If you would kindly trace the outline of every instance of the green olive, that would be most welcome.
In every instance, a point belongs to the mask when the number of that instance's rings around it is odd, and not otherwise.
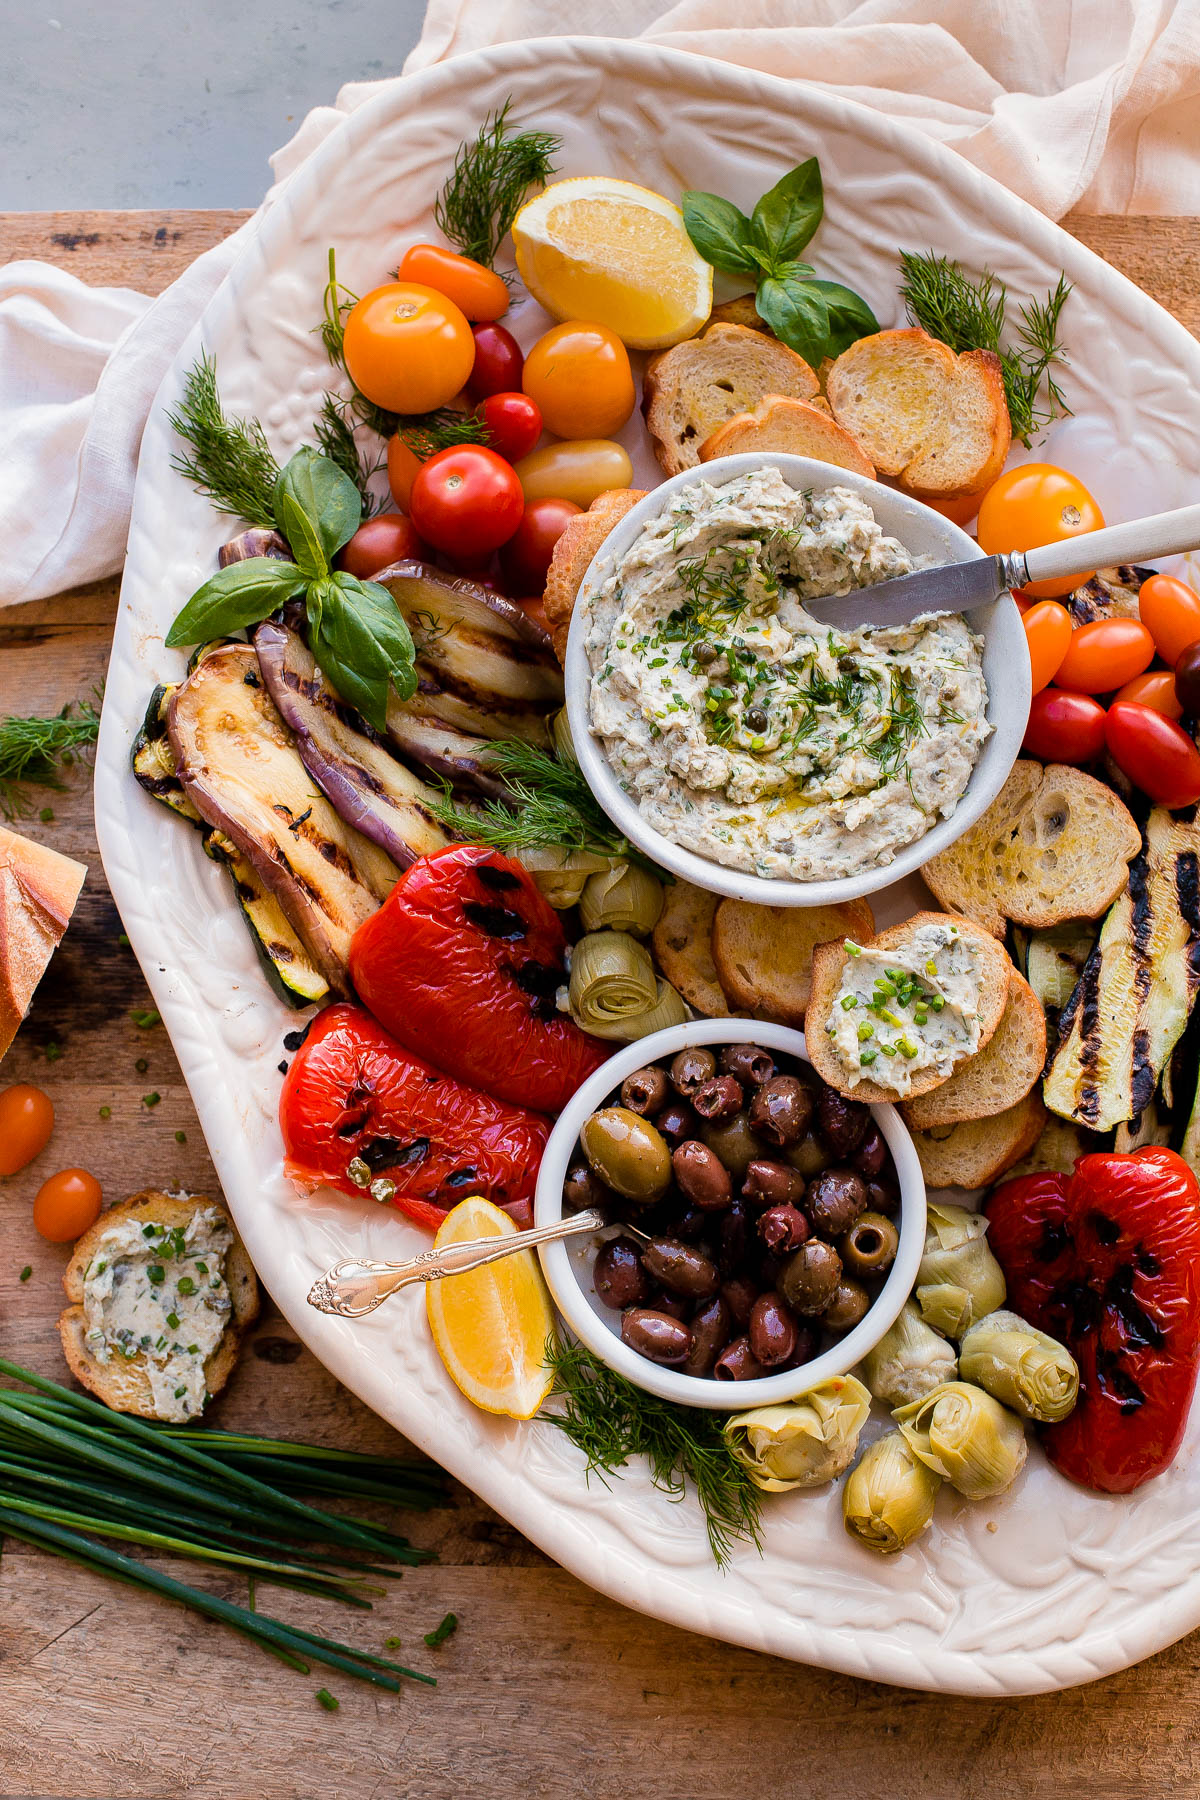
[[[702,1121],[699,1134],[701,1139],[716,1155],[735,1180],[743,1180],[751,1160],[758,1158],[769,1158],[773,1153],[770,1147],[750,1129],[747,1111],[742,1110],[728,1119],[718,1122]]]
[[[588,1119],[581,1130],[580,1139],[587,1160],[594,1172],[609,1186],[625,1197],[639,1203],[649,1203],[663,1194],[671,1181],[672,1165],[670,1148],[661,1133],[645,1119],[625,1106],[603,1108]]]
[[[841,1332],[850,1330],[864,1318],[871,1304],[869,1294],[858,1281],[845,1277],[839,1283],[821,1316],[823,1324],[831,1330]]]
[[[855,1276],[883,1274],[894,1262],[899,1242],[899,1232],[892,1220],[877,1212],[864,1211],[840,1240],[838,1248],[845,1268]]]
[[[795,1143],[786,1147],[782,1153],[782,1159],[800,1172],[807,1180],[821,1172],[830,1160],[829,1152],[815,1131],[810,1129]]]

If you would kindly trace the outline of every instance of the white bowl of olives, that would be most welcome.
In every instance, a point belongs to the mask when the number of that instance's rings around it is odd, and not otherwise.
[[[636,1385],[669,1401],[727,1411],[784,1401],[853,1368],[893,1324],[915,1281],[925,1241],[926,1206],[923,1174],[908,1132],[893,1106],[849,1102],[821,1081],[809,1063],[802,1032],[758,1020],[699,1019],[655,1033],[620,1050],[583,1084],[558,1119],[542,1159],[534,1204],[539,1227],[586,1207],[597,1207],[612,1220],[602,1231],[542,1245],[538,1252],[553,1298],[570,1329],[596,1356]]]

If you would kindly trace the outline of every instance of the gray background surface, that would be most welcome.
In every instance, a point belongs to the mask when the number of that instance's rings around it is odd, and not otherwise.
[[[425,0],[0,0],[0,210],[155,207],[248,207],[257,204],[272,178],[266,157],[286,140],[312,105],[332,101],[341,83],[397,73],[420,33]]]

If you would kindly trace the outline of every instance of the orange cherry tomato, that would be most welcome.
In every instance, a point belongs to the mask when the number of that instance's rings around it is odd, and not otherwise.
[[[40,1090],[30,1084],[16,1084],[0,1092],[0,1176],[10,1176],[22,1169],[43,1150],[52,1132],[54,1121],[54,1109],[49,1097]]]
[[[1139,612],[1141,620],[1151,632],[1159,656],[1173,667],[1185,649],[1200,639],[1200,594],[1184,581],[1167,575],[1155,574],[1143,582],[1139,591]]]
[[[1073,630],[1071,618],[1065,607],[1052,599],[1034,603],[1024,613],[1023,619],[1031,665],[1033,694],[1041,691],[1054,679],[1071,643]]]
[[[552,329],[537,341],[524,360],[522,390],[539,405],[546,429],[557,436],[570,439],[606,439],[630,418],[635,404],[635,391],[628,353],[618,335],[603,325],[571,320]]]
[[[942,500],[926,499],[925,504],[938,513],[964,528],[973,521],[980,509],[982,494],[978,492],[961,498]]]
[[[422,465],[421,461],[397,433],[387,443],[387,471],[389,486],[397,506],[407,513],[410,507],[412,485]]]
[[[989,555],[1029,549],[1075,537],[1104,527],[1105,520],[1097,504],[1083,484],[1067,471],[1045,463],[1029,463],[1003,473],[984,496],[979,512],[977,534],[979,544]],[[1024,594],[1039,598],[1068,594],[1089,577],[1082,575],[1026,584]]]
[[[416,244],[407,251],[397,270],[397,279],[401,282],[415,282],[433,289],[452,300],[470,322],[490,322],[502,316],[509,308],[509,291],[501,277],[484,265],[466,256],[432,244]]]
[[[50,1242],[63,1243],[75,1240],[88,1230],[100,1214],[102,1201],[102,1186],[88,1171],[78,1168],[69,1168],[49,1177],[40,1188],[33,1204],[33,1222],[39,1233]]]
[[[1115,700],[1132,702],[1153,710],[1174,721],[1182,717],[1183,709],[1177,696],[1174,672],[1167,670],[1152,670],[1137,676],[1123,685],[1115,696]]]
[[[399,414],[423,413],[447,405],[464,386],[474,363],[475,344],[467,318],[454,302],[428,286],[409,282],[392,282],[370,292],[355,304],[345,323],[343,346],[346,368],[359,390],[378,406]]]
[[[1091,622],[1074,631],[1070,644],[1054,678],[1056,686],[1071,691],[1092,694],[1109,693],[1122,686],[1147,669],[1154,656],[1154,641],[1148,629],[1136,619],[1112,618]]]

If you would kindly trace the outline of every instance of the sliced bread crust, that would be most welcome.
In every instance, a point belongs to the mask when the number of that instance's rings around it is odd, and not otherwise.
[[[956,1069],[947,1081],[925,1094],[901,1103],[901,1113],[911,1129],[927,1129],[969,1120],[989,1118],[1009,1109],[1025,1096],[1040,1079],[1046,1055],[1046,1026],[1044,1009],[1029,983],[1014,968],[1009,975],[1008,1003],[999,1025],[986,1046]]]
[[[645,497],[646,490],[618,489],[599,494],[586,511],[570,518],[554,547],[544,589],[543,602],[555,652],[560,662],[564,662],[570,623],[575,603],[584,575],[601,546],[620,519]]]
[[[1047,1114],[1039,1093],[1035,1088],[1014,1106],[990,1118],[962,1122],[928,1131],[913,1131],[912,1138],[928,1188],[983,1188],[998,1180],[1033,1148],[1042,1132]]]
[[[750,452],[789,454],[807,457],[874,479],[875,468],[855,437],[832,417],[824,405],[770,394],[753,410],[739,414],[718,429],[700,445],[699,458],[702,464],[721,456]]]
[[[698,465],[701,445],[730,418],[753,409],[768,393],[810,401],[819,391],[818,377],[803,358],[766,333],[740,324],[717,323],[709,326],[702,336],[688,340],[651,358],[644,375],[642,407],[657,460],[667,476]]]
[[[716,895],[677,878],[665,891],[664,907],[652,935],[654,954],[664,976],[696,1011],[711,1017],[729,1016],[730,1007],[718,977],[712,950],[712,928],[718,900]]]
[[[716,908],[712,931],[712,951],[717,975],[731,1006],[791,1025],[802,1025],[811,999],[813,951],[832,937],[870,938],[874,931],[874,914],[866,899],[812,908],[771,907],[725,898]]]
[[[0,826],[0,1058],[7,1051],[30,1005],[35,991],[67,927],[87,873],[86,866]]]

